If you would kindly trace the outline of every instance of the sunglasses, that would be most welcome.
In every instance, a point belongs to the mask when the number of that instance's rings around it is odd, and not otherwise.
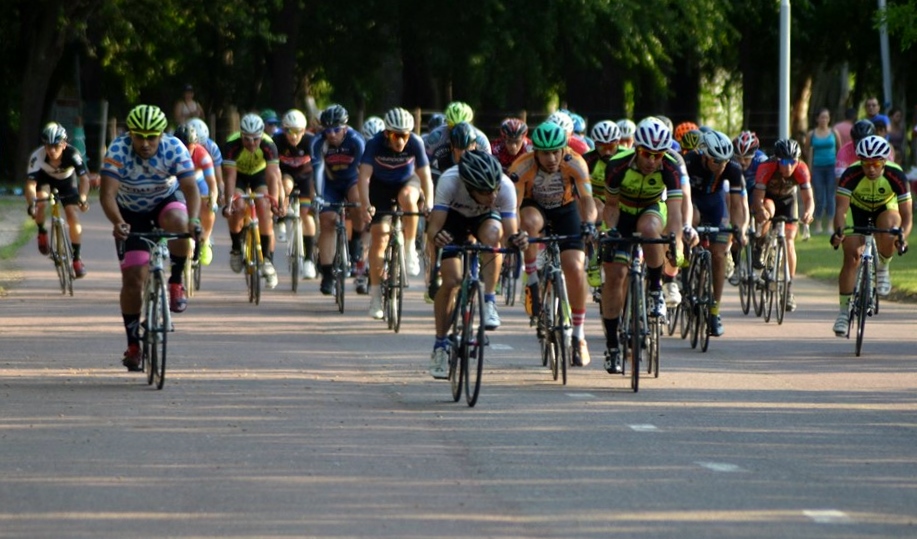
[[[153,140],[159,138],[161,135],[161,133],[151,133],[131,132],[131,136],[136,139],[141,140]]]
[[[797,164],[797,159],[792,159],[782,158],[779,160],[779,164],[782,165],[787,166],[791,166]]]
[[[667,151],[652,151],[642,148],[641,148],[636,151],[640,156],[647,159],[658,160],[662,159],[665,155]]]
[[[388,138],[393,141],[397,140],[406,141],[410,138],[410,132],[403,133],[399,133],[391,131],[386,131]]]
[[[304,133],[305,129],[286,128],[286,132],[292,135],[299,135]]]
[[[860,162],[863,167],[878,168],[884,167],[886,163],[886,159],[879,158],[877,159],[865,159]]]
[[[324,131],[326,134],[337,134],[346,129],[346,126],[345,126],[339,125],[341,126],[337,126],[329,127],[325,128]]]
[[[254,135],[256,136],[248,135],[243,135],[242,138],[244,142],[253,143],[259,142],[262,138],[262,135]]]
[[[486,196],[492,196],[500,190],[499,186],[492,190],[484,190],[472,189],[470,190],[472,194],[476,194],[483,197]]]
[[[722,166],[728,161],[724,159],[717,159],[710,156],[708,156],[708,157],[713,164],[717,166]]]

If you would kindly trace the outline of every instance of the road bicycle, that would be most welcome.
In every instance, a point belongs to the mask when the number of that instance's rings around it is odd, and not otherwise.
[[[521,260],[519,255],[514,250],[504,256],[500,274],[500,292],[504,299],[504,304],[512,307],[515,303],[518,281],[520,276]]]
[[[340,313],[344,313],[345,305],[345,283],[351,272],[351,262],[345,217],[346,209],[351,208],[357,208],[361,204],[354,202],[340,202],[336,203],[325,203],[324,206],[333,208],[337,216],[335,226],[335,253],[332,263],[332,273],[334,281],[334,291],[335,301]],[[360,233],[355,230],[355,234]]]
[[[682,296],[682,302],[679,307],[680,313],[683,318],[682,332],[683,338],[689,331],[691,336],[690,342],[692,348],[696,348],[700,343],[701,351],[706,352],[709,344],[710,328],[708,324],[710,316],[710,311],[715,302],[713,287],[713,273],[712,254],[709,249],[711,238],[723,233],[734,233],[734,229],[730,227],[717,227],[704,225],[695,228],[700,240],[691,250],[689,269],[687,273],[687,285]]]
[[[168,333],[174,332],[169,305],[169,295],[167,289],[167,262],[170,258],[168,241],[189,239],[192,235],[185,233],[172,233],[161,230],[154,230],[150,232],[138,232],[130,233],[129,237],[138,238],[150,246],[149,271],[143,287],[141,314],[142,367],[147,376],[147,383],[161,390],[165,382]]]
[[[423,212],[407,212],[399,209],[397,201],[392,200],[393,210],[387,211],[375,212],[378,215],[391,217],[391,229],[384,253],[383,264],[383,275],[381,283],[381,291],[383,302],[383,318],[388,322],[388,327],[396,333],[400,332],[404,290],[407,286],[404,237],[402,218],[406,216],[422,216]]]
[[[44,198],[36,198],[34,202],[49,202],[51,217],[51,226],[49,232],[49,255],[54,264],[62,294],[73,296],[73,281],[77,278],[73,266],[73,250],[69,234],[69,228],[62,209],[64,205],[60,202],[57,189],[52,189]]]
[[[660,337],[665,320],[658,317],[649,317],[647,313],[647,297],[645,263],[643,253],[643,246],[649,244],[667,244],[671,253],[675,253],[676,244],[674,234],[664,238],[644,238],[636,234],[630,237],[606,236],[599,241],[607,248],[616,245],[626,246],[630,252],[627,289],[623,311],[619,328],[619,342],[621,357],[625,360],[622,375],[627,375],[627,359],[630,359],[630,381],[632,390],[638,393],[642,356],[646,352],[647,364],[647,373],[659,377]]]
[[[261,284],[264,262],[259,226],[259,222],[255,200],[266,198],[270,200],[272,205],[276,205],[276,199],[267,193],[255,193],[249,192],[242,194],[235,194],[231,200],[243,199],[246,203],[246,212],[243,222],[242,232],[243,236],[242,245],[243,272],[245,276],[249,302],[259,306],[261,294]]]
[[[844,227],[844,233],[863,234],[865,242],[864,249],[857,264],[856,279],[853,292],[848,302],[847,314],[848,326],[846,337],[850,338],[850,328],[855,326],[855,356],[860,357],[867,318],[879,313],[879,296],[877,290],[877,274],[879,257],[874,235],[883,233],[897,236],[899,245],[903,245],[903,234],[901,228],[877,228],[870,222],[864,227]],[[905,253],[907,248],[898,250],[899,256]]]
[[[746,241],[744,246],[740,248],[738,262],[735,269],[736,275],[737,285],[739,289],[740,303],[743,314],[747,315],[753,311],[756,316],[760,316],[763,306],[758,300],[758,296],[756,293],[756,284],[758,277],[757,273],[754,267],[753,256],[753,249],[755,234],[753,227],[749,227],[746,233]]]
[[[298,293],[298,287],[304,271],[305,255],[305,250],[303,236],[303,228],[302,219],[300,213],[301,206],[299,190],[295,189],[289,194],[289,206],[286,215],[280,219],[289,223],[288,229],[287,254],[288,269],[291,276],[291,286],[294,293]]]
[[[479,395],[484,359],[484,347],[488,344],[484,321],[484,284],[480,276],[480,253],[517,253],[515,249],[496,248],[476,243],[462,245],[447,245],[439,251],[435,268],[438,275],[442,252],[460,252],[463,258],[463,276],[451,317],[449,340],[449,377],[453,398],[456,402],[460,399],[464,386],[467,405],[472,408],[476,403]]]
[[[761,248],[764,265],[757,282],[758,290],[758,301],[762,306],[764,321],[768,323],[775,314],[778,325],[783,323],[791,283],[785,229],[786,223],[795,223],[799,219],[782,216],[774,216],[770,218],[771,226],[765,238],[764,244]]]

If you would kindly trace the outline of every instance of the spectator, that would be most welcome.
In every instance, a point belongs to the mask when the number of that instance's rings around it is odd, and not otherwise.
[[[875,135],[888,140],[888,126],[889,124],[887,116],[880,114],[874,117],[870,120],[875,127]],[[893,146],[890,150],[889,161],[896,162],[896,152]]]
[[[883,120],[887,129],[890,122],[889,117],[881,113],[881,109],[877,97],[870,97],[866,99],[865,107],[867,115],[867,119],[871,121],[875,124],[875,120]]]
[[[182,125],[192,118],[203,118],[205,114],[201,104],[194,100],[194,87],[190,84],[185,84],[183,91],[183,95],[181,99],[177,101],[174,108],[173,119],[176,125]]]
[[[898,107],[893,107],[889,109],[889,116],[890,122],[888,126],[888,141],[894,152],[894,161],[900,166],[904,167],[905,157],[905,149],[906,129],[903,111]]]
[[[841,147],[851,141],[850,131],[857,119],[857,109],[851,107],[845,110],[845,119],[842,121],[835,124],[834,129],[840,136],[840,141]]]
[[[830,229],[830,222],[835,212],[835,194],[836,186],[834,168],[837,153],[841,146],[841,138],[839,133],[830,126],[830,111],[826,108],[821,108],[817,115],[815,128],[809,132],[806,138],[806,159],[810,167],[815,200],[814,233],[819,234]]]

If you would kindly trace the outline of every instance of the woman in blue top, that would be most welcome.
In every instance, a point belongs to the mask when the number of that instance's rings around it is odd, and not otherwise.
[[[834,166],[836,155],[840,147],[841,138],[839,134],[831,125],[830,111],[826,108],[821,108],[816,118],[816,127],[809,133],[807,138],[808,142],[806,156],[811,170],[812,186],[815,198],[814,233],[819,234],[830,231],[830,222],[835,211],[835,200],[836,182],[834,170]]]

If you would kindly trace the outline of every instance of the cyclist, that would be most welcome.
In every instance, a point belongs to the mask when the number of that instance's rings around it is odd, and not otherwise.
[[[143,284],[148,274],[149,246],[141,240],[128,237],[131,232],[148,232],[157,227],[172,233],[191,233],[199,240],[201,226],[199,216],[200,200],[194,168],[189,152],[179,140],[163,132],[167,126],[166,114],[158,107],[151,105],[138,105],[129,112],[126,122],[129,132],[114,139],[108,149],[101,170],[102,182],[100,204],[107,218],[113,225],[122,277],[120,303],[128,346],[121,363],[130,371],[139,371],[142,357],[139,342],[139,331]],[[191,248],[188,241],[171,241],[169,245],[171,264],[169,283],[170,311],[183,312],[187,306],[187,298],[181,277]]]
[[[698,130],[698,125],[695,123],[690,121],[687,121],[680,123],[674,128],[673,133],[673,138],[678,144],[681,149],[682,153],[686,153],[684,150],[682,142],[684,135],[688,132],[694,130]]]
[[[634,133],[635,148],[620,152],[607,164],[605,181],[606,197],[603,218],[605,225],[615,233],[628,238],[638,232],[643,238],[660,238],[664,234],[675,234],[677,256],[681,258],[682,207],[683,203],[682,174],[678,163],[671,154],[671,131],[655,117],[641,120]],[[604,368],[610,373],[621,373],[623,366],[618,339],[618,329],[624,302],[630,252],[623,249],[606,249],[603,255],[605,278],[602,290],[602,310],[606,339]],[[644,250],[650,301],[648,307],[648,316],[663,317],[666,312],[661,283],[665,250],[663,245],[645,245]],[[682,260],[676,260],[675,266],[679,266]],[[663,192],[667,197],[663,203]]]
[[[848,168],[860,160],[856,152],[858,143],[866,137],[876,135],[875,125],[870,120],[859,120],[853,126],[850,131],[851,140],[839,149],[836,156],[835,169],[835,175],[838,180]]]
[[[24,193],[28,207],[28,213],[36,222],[38,230],[38,248],[41,254],[46,255],[50,253],[48,233],[45,227],[45,214],[46,202],[35,202],[39,190],[46,196],[52,188],[57,189],[59,199],[65,210],[73,252],[72,266],[76,277],[81,278],[86,275],[86,269],[81,257],[81,243],[82,229],[77,208],[84,213],[88,208],[87,198],[90,186],[89,174],[82,156],[78,150],[67,143],[67,133],[63,126],[55,122],[50,122],[43,127],[41,134],[42,146],[36,149],[30,156]]]
[[[503,121],[500,126],[500,138],[492,144],[492,153],[498,158],[505,174],[516,159],[525,153],[531,151],[531,141],[526,135],[528,131],[528,126],[524,121],[518,118],[508,118]]]
[[[733,159],[741,166],[743,173],[746,191],[753,192],[754,188],[756,174],[759,166],[768,159],[767,154],[760,149],[760,141],[755,133],[751,131],[743,131],[738,135],[734,141],[735,154]]]
[[[564,130],[567,137],[567,143],[569,148],[581,156],[588,152],[590,149],[586,142],[580,138],[574,137],[574,121],[569,112],[562,109],[555,111],[545,120],[560,126]]]
[[[847,210],[851,211],[854,226],[866,226],[871,222],[878,228],[901,228],[904,240],[904,244],[898,245],[896,237],[888,234],[877,234],[875,238],[878,253],[876,283],[877,294],[887,296],[891,290],[889,264],[896,248],[903,253],[907,247],[906,239],[911,232],[913,203],[908,180],[901,168],[890,160],[890,146],[885,139],[877,136],[866,136],[857,145],[857,154],[861,161],[847,168],[842,175],[837,189],[836,202],[836,211],[833,222],[835,229],[831,242],[833,246],[843,245],[844,256],[839,278],[839,295],[840,311],[833,328],[838,338],[847,335],[849,321],[847,317],[848,306],[855,284],[857,265],[866,241],[860,234],[845,235],[843,229],[846,223]]]
[[[700,143],[702,132],[698,129],[690,130],[683,135],[680,144],[680,152],[683,156],[697,149]]]
[[[586,135],[586,128],[587,126],[585,118],[579,114],[567,111],[573,122],[573,132],[572,137],[583,142],[588,147],[588,151],[591,151],[595,149],[595,144],[593,139]]]
[[[265,131],[272,139],[279,138],[283,131],[281,125],[281,121],[276,113],[277,112],[270,108],[266,108],[262,110],[260,115],[265,125]]]
[[[191,157],[195,170],[195,177],[201,198],[200,215],[202,231],[200,239],[201,243],[201,253],[203,253],[205,245],[209,246],[211,233],[215,222],[215,214],[212,209],[217,198],[218,191],[212,158],[209,153],[199,142],[197,132],[187,123],[181,125],[175,129],[174,134],[187,148]],[[209,195],[213,203],[204,201],[204,197]],[[208,247],[208,253],[212,253]]]
[[[383,315],[380,285],[383,272],[383,259],[390,229],[390,217],[375,214],[376,209],[388,211],[394,198],[403,211],[417,212],[419,199],[422,194],[425,200],[433,200],[433,187],[427,155],[424,151],[423,141],[414,133],[414,117],[403,108],[393,108],[384,116],[385,130],[368,141],[360,163],[358,181],[363,222],[370,222],[371,232],[371,243],[369,256],[370,282],[370,316],[375,319],[382,319]],[[417,216],[404,216],[403,221],[404,242],[408,274],[419,275],[420,269],[415,243],[418,220]]]
[[[549,228],[557,235],[579,235],[584,228],[594,230],[596,212],[586,163],[582,157],[568,147],[568,136],[563,127],[551,122],[544,122],[533,130],[532,137],[534,151],[519,158],[510,169],[510,177],[515,184],[521,227],[529,236],[539,236]],[[573,330],[572,339],[575,365],[584,366],[591,362],[584,331],[587,291],[584,267],[585,263],[584,242],[579,238],[560,243],[562,270],[564,274],[571,309]],[[536,260],[538,245],[532,243],[524,252],[524,263],[527,280],[525,306],[529,316],[538,316],[540,309],[538,279]]]
[[[615,122],[608,120],[603,120],[594,125],[591,132],[591,137],[595,145],[595,149],[583,155],[590,172],[590,178],[596,210],[597,218],[596,226],[601,226],[601,217],[604,211],[605,191],[605,169],[607,164],[619,150],[620,128]],[[590,287],[599,287],[602,283],[602,279],[598,249],[595,249],[589,260],[587,271],[587,279]]]
[[[244,194],[248,188],[254,193],[268,194],[276,200],[279,208],[278,213],[282,214],[281,185],[278,152],[275,143],[264,131],[264,122],[258,115],[250,113],[243,116],[240,122],[240,130],[229,137],[223,152],[225,156],[224,173],[226,193]],[[274,289],[279,282],[273,264],[274,240],[272,214],[273,204],[265,198],[255,200],[258,215],[261,245],[264,262],[262,273],[266,279],[268,288]],[[222,213],[228,219],[231,241],[230,266],[233,272],[240,273],[243,267],[241,248],[243,223],[247,210],[245,201],[239,198],[235,203],[223,205]]]
[[[477,148],[476,132],[474,127],[470,124],[466,122],[460,122],[451,129],[449,134],[450,144],[449,142],[450,152],[431,159],[430,165],[434,184],[434,188],[441,174],[446,170],[458,164],[460,159],[464,152]]]
[[[365,141],[367,141],[385,129],[384,121],[380,118],[376,116],[371,116],[366,120],[361,128],[361,133]]]
[[[801,150],[797,142],[792,139],[780,139],[775,144],[775,156],[758,167],[754,194],[751,206],[756,219],[756,229],[759,236],[754,249],[754,266],[759,269],[763,268],[762,247],[770,227],[769,219],[773,216],[782,216],[788,218],[796,218],[798,214],[796,193],[798,189],[804,208],[800,222],[807,224],[812,221],[814,213],[814,198],[812,193],[809,170],[805,162],[800,160]],[[795,240],[797,229],[794,223],[787,223],[785,229],[790,279],[786,309],[789,313],[796,309],[796,302],[791,287],[796,270],[796,257]]]
[[[487,151],[469,150],[462,155],[458,165],[445,171],[437,184],[434,204],[428,222],[429,242],[439,248],[449,244],[464,245],[472,235],[482,244],[497,247],[504,243],[525,246],[525,234],[517,234],[516,191],[511,181],[503,173],[499,161]],[[462,258],[458,252],[442,253],[441,274],[442,282],[435,295],[434,303],[435,325],[435,341],[431,359],[430,374],[435,378],[446,378],[448,374],[448,331],[457,291],[463,278]],[[486,253],[482,258],[481,277],[484,284],[485,312],[483,321],[487,330],[499,328],[500,322],[495,305],[495,289],[499,278],[500,256]]]
[[[731,222],[739,231],[739,243],[744,242],[744,231],[748,223],[746,194],[741,167],[733,161],[734,147],[729,138],[721,132],[711,131],[703,135],[700,151],[690,153],[685,158],[688,175],[690,179],[693,203],[696,207],[695,218],[699,223],[724,228]],[[719,310],[726,273],[727,247],[732,235],[723,232],[712,239],[710,249],[712,257],[714,303],[710,308],[709,329],[711,336],[720,337],[724,332]]]
[[[462,122],[472,123],[474,116],[474,111],[468,104],[456,101],[449,104],[444,111],[445,124],[433,130],[423,139],[428,159],[431,163],[440,159],[449,154],[451,149],[449,136],[452,128]],[[489,141],[482,131],[475,129],[478,150],[482,149],[491,153],[492,149]]]
[[[306,119],[304,114],[295,108],[285,113],[282,122],[282,134],[276,137],[277,148],[285,202],[289,205],[289,196],[294,189],[300,193],[300,214],[301,218],[304,250],[303,279],[313,279],[317,276],[314,261],[314,253],[316,226],[311,210],[314,195],[312,151],[313,135],[306,130]],[[279,226],[277,231],[278,241],[286,241],[286,221],[279,221]]]
[[[634,143],[634,136],[636,129],[636,125],[631,119],[624,118],[617,122],[621,132],[621,136],[619,142],[620,149],[629,149],[633,147]]]
[[[219,146],[210,136],[209,128],[205,122],[198,118],[192,118],[186,123],[196,132],[199,144],[204,147],[211,156],[216,183],[216,192],[210,196],[210,207],[214,217],[224,198],[222,168],[223,158]],[[200,245],[199,260],[202,265],[207,266],[212,262],[212,240],[208,240]],[[211,238],[212,226],[205,233],[207,238]],[[202,220],[206,214],[202,213]]]
[[[323,201],[328,203],[359,202],[359,191],[357,185],[359,165],[365,149],[365,142],[358,132],[347,125],[350,116],[339,104],[322,111],[321,122],[325,128],[312,141],[311,155],[314,167],[315,189]],[[336,224],[338,215],[332,207],[321,207],[320,214],[319,257],[322,278],[320,288],[322,294],[331,295],[334,291],[332,267],[336,249]],[[362,234],[364,224],[361,211],[349,211],[349,215],[353,225],[349,247],[356,278],[356,287],[359,294],[368,293],[364,266]]]

